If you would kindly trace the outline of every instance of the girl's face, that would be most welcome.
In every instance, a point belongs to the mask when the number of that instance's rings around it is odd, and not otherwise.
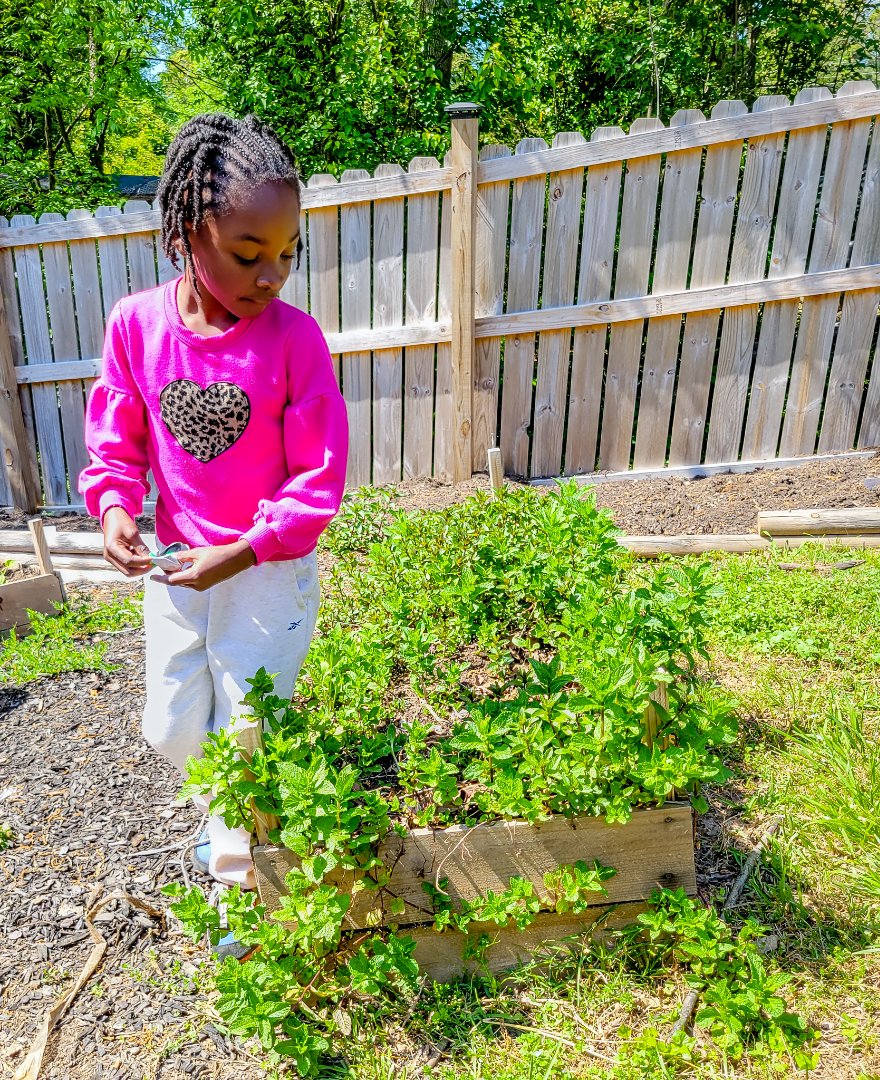
[[[194,268],[203,305],[212,300],[237,318],[253,317],[260,313],[279,292],[287,279],[296,256],[299,234],[300,207],[298,194],[288,183],[271,181],[237,195],[235,205],[218,215],[207,214],[199,230],[189,232]]]

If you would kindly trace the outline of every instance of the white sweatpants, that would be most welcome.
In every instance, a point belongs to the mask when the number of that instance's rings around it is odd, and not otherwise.
[[[246,682],[261,666],[276,677],[275,690],[280,696],[289,696],[309,647],[317,615],[320,596],[315,552],[301,559],[266,563],[249,569],[205,592],[165,585],[148,577],[145,584],[144,615],[146,634],[146,702],[142,729],[148,742],[184,773],[187,756],[201,756],[200,746],[209,731],[216,732],[250,711],[241,702],[250,688]],[[245,829],[229,829],[220,817],[211,816],[208,825],[211,848],[210,873],[221,883],[255,887],[249,835]]]

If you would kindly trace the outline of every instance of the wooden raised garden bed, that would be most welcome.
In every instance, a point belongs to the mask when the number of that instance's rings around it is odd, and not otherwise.
[[[609,824],[597,817],[555,818],[533,825],[520,820],[433,830],[428,828],[411,830],[404,836],[389,834],[377,853],[391,874],[384,890],[360,890],[353,896],[345,927],[352,930],[395,924],[417,941],[415,958],[424,972],[438,982],[455,977],[478,964],[464,960],[465,933],[448,928],[440,934],[432,928],[434,913],[423,883],[437,886],[445,878],[452,905],[506,889],[512,876],[520,876],[532,882],[536,895],[545,896],[544,875],[561,865],[596,861],[617,871],[605,884],[607,895],[580,915],[541,913],[525,930],[473,923],[466,933],[472,940],[487,932],[493,940],[481,963],[496,972],[522,962],[545,944],[588,932],[599,920],[605,929],[630,923],[656,888],[683,888],[690,896],[696,893],[692,810],[688,802],[672,803],[662,807],[635,810],[627,824]],[[269,912],[278,908],[286,873],[298,864],[297,857],[285,849],[262,844],[253,850],[259,896]],[[329,873],[325,881],[350,894],[355,878],[349,870]],[[405,902],[403,914],[392,915],[390,907],[397,897]]]
[[[47,543],[43,534],[42,524],[38,519],[28,522],[40,569],[39,575],[16,579],[0,585],[0,633],[15,629],[19,636],[30,632],[31,626],[28,610],[51,615],[56,609],[55,605],[64,602],[63,589],[59,578],[53,571]]]

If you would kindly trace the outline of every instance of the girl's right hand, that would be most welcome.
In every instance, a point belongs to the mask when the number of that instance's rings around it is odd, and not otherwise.
[[[141,537],[134,521],[126,511],[119,507],[112,507],[106,511],[103,520],[104,546],[104,558],[127,577],[140,576],[149,572],[152,566],[148,549]]]

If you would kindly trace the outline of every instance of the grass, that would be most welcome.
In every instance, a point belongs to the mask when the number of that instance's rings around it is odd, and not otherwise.
[[[688,987],[683,970],[673,962],[658,970],[642,965],[624,943],[596,945],[577,955],[562,951],[503,980],[473,979],[449,986],[427,986],[410,1001],[390,1003],[386,1009],[354,1010],[325,1075],[363,1080],[421,1076],[449,1080],[642,1080],[680,1076],[706,1080],[810,1075],[831,1080],[877,1080],[880,1068],[880,740],[880,552],[849,552],[807,547],[794,553],[718,556],[711,559],[712,577],[724,592],[711,602],[709,674],[737,697],[742,724],[739,742],[728,752],[734,780],[708,792],[713,809],[726,824],[718,848],[741,857],[772,816],[781,817],[781,828],[733,917],[737,927],[748,914],[768,928],[768,966],[793,978],[783,994],[816,1037],[800,1057],[780,1046],[756,1045],[736,1060],[700,1031],[694,1040],[666,1041]],[[0,678],[19,683],[46,673],[105,664],[96,633],[138,624],[138,604],[128,599],[79,608],[39,624],[32,638],[6,641],[0,659]],[[376,515],[365,512],[351,521],[369,543],[376,526]],[[822,567],[850,554],[863,562],[851,570],[827,571]],[[798,571],[779,569],[779,561],[799,564]]]
[[[105,658],[107,644],[99,636],[140,626],[142,619],[140,600],[130,595],[116,595],[111,600],[96,603],[87,599],[76,599],[53,615],[30,612],[32,633],[20,638],[14,630],[0,644],[0,684],[22,685],[44,676],[79,670],[110,670]]]

